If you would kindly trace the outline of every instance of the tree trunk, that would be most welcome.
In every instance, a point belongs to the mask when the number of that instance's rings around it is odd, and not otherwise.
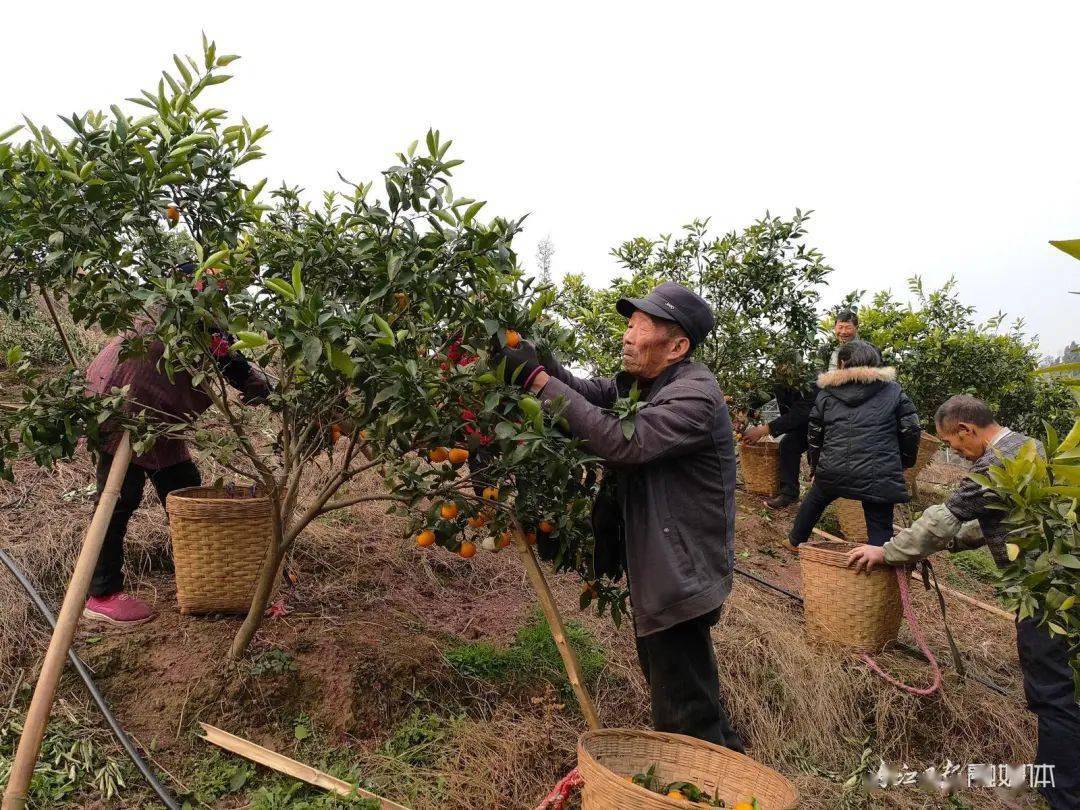
[[[273,589],[284,554],[280,549],[280,545],[276,538],[269,549],[259,576],[248,612],[233,641],[228,654],[229,659],[236,660],[244,654],[263,620]]]

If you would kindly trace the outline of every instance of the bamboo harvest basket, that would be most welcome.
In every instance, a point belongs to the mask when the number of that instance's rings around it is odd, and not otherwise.
[[[779,491],[779,471],[780,463],[778,442],[763,441],[753,444],[742,444],[739,449],[744,481],[747,491],[758,495],[775,496]]]
[[[861,652],[878,652],[897,636],[902,613],[898,586],[893,568],[887,566],[865,573],[858,573],[847,567],[847,554],[852,546],[836,542],[812,542],[800,545],[799,552],[803,589],[806,631],[811,638],[839,644]]]
[[[868,539],[868,534],[862,502],[857,500],[843,498],[839,498],[833,501],[841,531],[846,539],[853,543],[866,543]]]
[[[905,478],[910,492],[913,496],[917,494],[917,477],[929,464],[940,447],[941,441],[928,432],[922,431],[917,458],[914,466],[904,471]]]
[[[166,500],[175,564],[177,596],[181,614],[214,613],[246,613],[250,606],[259,574],[273,539],[271,503],[269,497],[244,489],[192,487],[173,491]]]
[[[718,793],[729,809],[739,802],[757,798],[761,810],[786,810],[797,807],[798,794],[793,785],[781,774],[743,755],[717,745],[682,735],[627,729],[606,729],[584,733],[578,742],[578,769],[584,781],[582,800],[582,810],[663,810],[697,806],[690,802],[669,798],[632,783],[628,778],[655,766],[655,773],[662,782],[689,781],[711,795]]]

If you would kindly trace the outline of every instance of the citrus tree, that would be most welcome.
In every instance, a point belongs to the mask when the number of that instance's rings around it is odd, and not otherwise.
[[[1044,420],[1060,431],[1069,430],[1076,399],[1062,381],[1040,373],[1037,343],[1025,335],[1023,323],[1018,321],[1007,331],[1002,331],[1003,314],[980,323],[975,319],[974,308],[961,302],[953,279],[937,290],[926,291],[917,275],[908,281],[913,300],[902,304],[888,291],[876,293],[868,306],[858,307],[860,336],[880,348],[885,362],[897,366],[899,382],[912,399],[926,427],[930,430],[937,407],[952,395],[966,393],[979,397],[989,404],[1002,423],[1031,435],[1041,433]],[[856,305],[863,294],[857,292],[845,298],[845,305]]]
[[[282,561],[311,520],[362,501],[381,501],[406,516],[416,543],[471,557],[480,548],[498,551],[521,529],[557,567],[577,570],[592,584],[589,513],[593,460],[560,428],[561,414],[520,393],[497,350],[528,335],[553,349],[567,344],[567,332],[544,314],[554,294],[522,276],[512,244],[521,221],[479,218],[484,202],[455,195],[450,182],[459,161],[436,130],[400,153],[378,182],[349,182],[313,207],[287,186],[264,194],[265,181],[246,182],[237,169],[261,157],[266,128],[200,104],[205,92],[230,78],[224,70],[238,57],[220,54],[204,37],[201,60],[176,58],[157,86],[128,101],[143,108],[137,118],[119,107],[64,118],[65,137],[26,121],[27,140],[14,145],[15,128],[0,143],[0,294],[9,307],[43,289],[65,303],[76,324],[126,336],[125,352],[136,357],[161,344],[163,371],[205,392],[212,405],[202,417],[162,420],[124,400],[123,391],[89,397],[76,372],[45,378],[16,356],[10,358],[23,374],[22,401],[6,405],[0,424],[4,473],[19,456],[32,455],[42,464],[73,456],[80,438],[94,451],[104,430],[129,430],[137,454],[163,434],[183,439],[270,497],[273,535],[250,609],[231,647],[231,656],[242,654],[259,625]],[[274,378],[274,389],[263,410],[241,407],[229,390],[221,358],[244,355]],[[355,490],[358,477],[381,475],[385,491]],[[614,612],[620,609],[619,590],[595,582]]]
[[[971,475],[973,479],[997,494],[1002,509],[1008,512],[1005,522],[1011,528],[1006,547],[1009,566],[1001,572],[1000,589],[1007,607],[1018,611],[1020,619],[1037,617],[1051,635],[1064,636],[1071,649],[1070,663],[1074,671],[1076,694],[1080,696],[1080,532],[1077,509],[1080,502],[1080,423],[1079,419],[1062,440],[1051,426],[1046,432],[1045,457],[1041,455],[1033,439],[1013,459],[1003,458],[1001,466],[991,466],[986,476]]]
[[[715,373],[723,391],[742,407],[769,398],[778,363],[790,364],[792,358],[808,358],[817,347],[819,323],[818,306],[821,287],[831,270],[820,251],[806,244],[806,224],[811,212],[796,211],[791,219],[767,215],[746,228],[717,236],[709,233],[709,220],[696,220],[684,227],[681,236],[663,235],[656,239],[640,237],[625,242],[611,252],[626,273],[604,289],[591,289],[580,276],[566,276],[557,309],[579,329],[580,356],[595,372],[607,374],[615,370],[625,321],[614,311],[614,302],[622,296],[639,297],[661,281],[673,281],[692,289],[708,301],[716,317],[716,328],[694,354]]]

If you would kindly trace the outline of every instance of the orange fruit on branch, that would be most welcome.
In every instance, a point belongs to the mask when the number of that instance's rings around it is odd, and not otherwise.
[[[528,545],[533,546],[537,543],[537,537],[536,532],[530,531],[525,533],[525,538]]]
[[[434,532],[430,530],[426,530],[417,535],[416,540],[417,545],[421,547],[428,547],[432,545],[436,542],[436,536]]]
[[[476,516],[470,517],[466,520],[469,527],[476,528],[482,528],[487,522],[487,518],[482,514]]]
[[[331,443],[335,444],[341,439],[342,433],[340,425],[336,423],[331,425],[330,433],[331,435]]]
[[[511,542],[511,537],[509,531],[505,531],[500,534],[499,539],[497,545],[498,548],[505,548],[509,546]]]
[[[457,517],[459,510],[458,505],[452,502],[448,502],[443,504],[440,508],[440,516],[446,520],[453,520]]]
[[[555,529],[554,524],[547,520],[543,520],[538,524],[538,528],[541,533],[548,534],[552,533]]]
[[[476,547],[474,543],[466,541],[462,544],[458,552],[461,557],[465,559],[468,559],[474,556],[476,552]]]
[[[677,790],[671,790],[666,794],[668,798],[677,800],[686,801],[685,795],[681,791]]]
[[[465,462],[469,457],[469,451],[464,448],[455,448],[448,450],[448,458],[451,464],[455,466],[459,466]]]
[[[506,329],[506,346],[512,349],[516,348],[520,345],[521,337],[519,333],[512,329]]]
[[[174,224],[178,222],[180,218],[180,211],[175,203],[168,203],[165,214],[168,220]]]
[[[436,447],[429,450],[428,455],[429,461],[434,464],[442,463],[448,460],[449,454],[445,447]]]
[[[482,498],[490,500],[498,500],[499,496],[499,492],[498,488],[494,487],[485,487],[482,492]]]

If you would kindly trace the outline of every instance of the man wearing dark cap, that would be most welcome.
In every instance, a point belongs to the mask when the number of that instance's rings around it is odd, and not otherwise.
[[[736,465],[733,433],[727,406],[712,372],[689,357],[715,326],[712,312],[705,300],[675,283],[662,283],[643,299],[620,299],[616,309],[629,320],[622,341],[623,369],[615,378],[578,379],[552,358],[541,361],[531,343],[502,349],[510,369],[520,368],[517,378],[548,405],[559,399],[566,403],[564,414],[573,434],[587,441],[588,449],[608,463],[605,485],[613,488],[615,535],[625,543],[624,549],[610,556],[626,564],[640,664],[650,687],[653,724],[657,730],[682,733],[742,751],[742,742],[730,725],[720,697],[717,665],[710,633],[732,584]],[[633,434],[627,439],[620,418],[609,410],[637,382],[644,406],[635,414]],[[596,530],[599,547],[609,533]]]

